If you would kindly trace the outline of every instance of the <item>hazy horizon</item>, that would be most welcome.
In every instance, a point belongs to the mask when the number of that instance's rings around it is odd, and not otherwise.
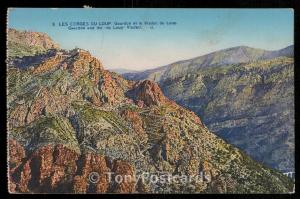
[[[100,59],[106,69],[124,69],[141,71],[158,67],[182,60],[189,59],[207,54],[216,51],[237,46],[246,46],[268,50],[278,50],[294,44],[294,30],[293,9],[95,9],[84,9],[80,8],[74,9],[67,9],[63,8],[55,9],[44,8],[30,9],[14,8],[9,10],[8,15],[8,27],[23,30],[42,32],[46,33],[64,49],[70,49],[78,47],[88,50],[96,57]],[[125,30],[70,30],[60,27],[50,25],[54,22],[57,23],[67,21],[130,21],[165,21],[176,22],[178,25],[170,26],[153,27],[155,29]]]
[[[156,66],[150,67],[146,69],[130,69],[119,67],[107,67],[109,68],[105,67],[108,69],[123,69],[131,71],[141,72],[142,71],[149,70],[161,67],[172,64],[178,62],[192,59],[203,56],[219,51],[228,49],[241,46],[242,45],[237,45],[239,46],[234,46],[223,49],[219,49],[214,51],[208,52],[207,53],[196,56],[183,59],[174,61],[160,66]],[[295,44],[290,44],[290,45],[277,49],[272,50],[268,50],[269,51],[280,50],[286,48],[290,46],[292,46]],[[265,50],[267,50],[267,49],[258,48],[250,46],[246,46],[246,47],[258,49]]]

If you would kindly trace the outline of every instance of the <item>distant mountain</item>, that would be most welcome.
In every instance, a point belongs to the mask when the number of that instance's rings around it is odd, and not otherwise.
[[[294,56],[294,45],[291,45],[287,47],[276,51],[271,51],[267,54],[266,54],[264,58],[267,59],[269,59],[282,56],[293,58]]]
[[[165,66],[136,73],[126,73],[122,75],[126,78],[133,80],[139,80],[148,79],[153,80],[159,82],[169,78],[173,78],[181,76],[194,71],[196,72],[200,69],[210,68],[232,64],[247,63],[254,61],[269,59],[275,58],[280,56],[293,57],[293,51],[294,46],[290,46],[286,48],[279,50],[274,51],[270,51],[244,46],[239,46],[210,53],[202,56],[187,60],[179,61]]]
[[[8,145],[9,192],[14,193],[168,193],[287,193],[293,190],[293,181],[279,172],[259,164],[241,151],[227,143],[211,132],[193,112],[182,107],[165,97],[157,83],[147,80],[138,82],[128,81],[119,76],[104,69],[100,61],[92,56],[89,52],[82,49],[75,49],[70,51],[57,50],[37,63],[38,59],[26,57],[26,64],[30,60],[35,60],[33,67],[24,67],[12,66],[8,68],[7,73],[8,91],[7,96]],[[109,180],[108,172],[126,179],[130,176],[149,174],[159,176],[187,176],[190,180],[183,180],[169,181],[154,183],[145,176],[145,180],[125,180],[119,183],[114,180]]]
[[[122,68],[115,68],[113,69],[108,69],[109,71],[114,72],[121,75],[125,73],[134,73],[138,72],[138,71]]]
[[[269,51],[240,46],[211,53],[206,55],[191,59],[177,62],[169,65],[146,71],[132,74],[122,74],[126,79],[135,80],[141,80],[148,79],[158,82],[166,96],[183,106],[197,113],[198,116],[202,117],[205,124],[214,132],[232,144],[244,150],[255,159],[271,167],[285,171],[294,170],[294,97],[294,63],[293,58],[294,46],[275,51]]]

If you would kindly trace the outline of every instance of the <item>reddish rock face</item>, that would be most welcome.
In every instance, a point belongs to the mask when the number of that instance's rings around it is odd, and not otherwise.
[[[149,80],[144,80],[146,81],[140,82],[138,83],[133,86],[133,89],[128,92],[128,96],[134,98],[140,107],[142,101],[144,105],[149,106],[156,105],[160,105],[170,102],[163,94],[160,88],[157,83],[153,82]]]
[[[62,187],[58,187],[59,184],[63,182],[66,183],[67,179],[73,175],[74,175],[77,169],[76,161],[78,158],[78,154],[75,152],[61,145],[58,145],[55,147],[51,145],[47,145],[40,148],[32,153],[27,160],[20,162],[20,165],[15,171],[11,173],[12,178],[12,182],[16,184],[16,191],[19,192],[50,192],[59,189],[63,192],[67,192],[67,190],[61,190]],[[9,145],[10,150],[14,150],[15,145]]]
[[[73,190],[76,193],[85,193],[89,192],[104,193],[108,191],[109,185],[108,177],[107,173],[111,170],[107,167],[105,158],[101,156],[94,154],[89,153],[82,156],[78,163],[81,168],[78,168],[79,175],[76,175],[74,179]],[[92,173],[95,173],[95,176],[91,176]],[[91,178],[93,180],[88,180]]]
[[[63,177],[67,176],[66,170],[71,170],[70,174],[75,173],[76,169],[76,162],[78,155],[74,152],[60,145],[55,147],[51,145],[47,145],[40,148],[32,153],[27,160],[20,161],[18,167],[11,174],[11,182],[16,184],[15,192],[49,192],[57,188],[58,183],[64,180]],[[15,141],[10,141],[11,144],[9,146],[10,151],[15,151],[17,146]]]
[[[113,78],[109,71],[104,70],[102,63],[97,59],[91,56],[90,52],[75,52],[75,58],[71,61],[69,61],[65,67],[72,75],[75,81],[84,75],[88,75],[91,81],[98,90],[103,94],[99,96],[96,93],[92,94],[91,98],[92,103],[99,106],[103,103],[108,103],[112,105],[118,103],[124,99],[124,91],[120,88],[120,84],[121,78]]]
[[[53,56],[55,57],[52,57],[41,64],[36,68],[34,69],[33,74],[37,74],[45,72],[53,69],[58,67],[60,62],[61,62],[61,57],[57,56]]]
[[[145,139],[147,136],[147,135],[143,128],[143,122],[141,118],[137,112],[129,110],[126,110],[121,113],[121,114],[126,120],[132,123],[132,127],[134,131],[135,132],[136,132],[141,139]]]
[[[159,105],[164,103],[168,100],[167,99],[163,94],[159,86],[155,83],[148,80],[147,80],[143,82],[142,83],[140,86],[141,90],[137,97],[139,100],[143,100],[146,105],[148,106],[155,105]]]
[[[135,191],[135,187],[136,181],[135,183],[134,174],[135,176],[134,170],[132,166],[126,162],[121,160],[115,160],[113,163],[113,167],[112,171],[114,175],[113,176],[113,180],[119,180],[120,183],[115,183],[112,189],[112,192],[119,193],[131,193]],[[118,179],[117,175],[120,176],[122,176],[122,180]]]
[[[25,151],[24,149],[17,141],[13,140],[9,140],[9,191],[12,193],[16,192],[17,185],[16,184],[13,180],[13,175],[18,168],[19,168],[22,163],[22,162],[25,157]],[[28,170],[28,165],[25,164],[23,167],[24,169],[20,174],[19,178],[20,184],[20,186],[18,187],[22,192],[26,192],[28,191],[26,183],[27,184],[31,176],[30,175],[30,170]]]
[[[58,193],[101,193],[110,192],[125,193],[134,192],[135,190],[134,182],[130,183],[123,183],[116,185],[109,181],[108,174],[111,170],[107,165],[105,157],[91,153],[80,155],[74,151],[62,145],[47,145],[38,149],[26,158],[25,157],[25,151],[21,145],[14,140],[9,140],[9,151],[10,155],[9,164],[11,165],[9,168],[9,191],[12,193],[27,193],[31,192],[38,193],[49,193],[53,192]],[[132,166],[126,162],[117,160],[113,164],[113,172],[119,175],[133,175],[134,171]],[[91,181],[90,176],[92,172],[97,172],[96,181]]]
[[[112,105],[117,104],[121,101],[123,100],[124,96],[124,91],[123,91],[115,80],[116,79],[113,79],[109,71],[103,71],[103,82],[100,89],[101,90],[106,93],[107,97],[107,102]]]
[[[25,157],[25,151],[24,149],[17,141],[13,140],[9,140],[9,164],[9,170],[11,173],[15,171],[16,168],[20,166],[21,163]]]
[[[32,178],[31,171],[30,162],[26,162],[24,166],[23,167],[23,168],[20,173],[20,181],[16,184],[18,189],[19,189],[20,192],[29,192],[29,183]]]
[[[86,52],[76,52],[75,56],[76,56],[74,60],[68,63],[68,65],[66,68],[71,72],[74,79],[77,79],[83,75],[88,74],[88,72],[91,76],[91,78],[94,82],[98,82],[99,78],[99,71],[103,71],[103,67],[100,61],[93,57],[92,57],[90,53]]]

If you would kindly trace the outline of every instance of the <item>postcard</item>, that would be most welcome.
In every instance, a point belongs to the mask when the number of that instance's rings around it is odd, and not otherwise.
[[[295,186],[294,51],[294,9],[227,9],[109,8],[88,8],[8,8],[7,15],[7,94],[8,189],[10,193],[69,193],[78,194],[101,193],[138,193],[142,194],[157,193],[166,194],[175,193],[204,194],[253,193],[294,193]]]

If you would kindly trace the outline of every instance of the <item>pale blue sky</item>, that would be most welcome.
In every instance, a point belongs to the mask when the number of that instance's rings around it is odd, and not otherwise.
[[[45,32],[63,48],[68,49],[74,48],[75,46],[89,50],[93,55],[100,59],[106,68],[124,68],[136,70],[141,70],[165,65],[173,62],[198,56],[217,50],[242,45],[270,50],[276,50],[287,46],[293,44],[294,31],[293,28],[294,21],[293,20],[294,14],[292,9],[79,9],[44,9],[15,8],[8,11],[8,26],[15,29]],[[64,22],[79,21],[117,21],[121,22],[130,21],[174,21],[178,24],[174,26],[161,26],[157,27],[152,30],[147,29],[135,30],[75,30],[71,31],[64,27],[52,26],[52,22]]]

